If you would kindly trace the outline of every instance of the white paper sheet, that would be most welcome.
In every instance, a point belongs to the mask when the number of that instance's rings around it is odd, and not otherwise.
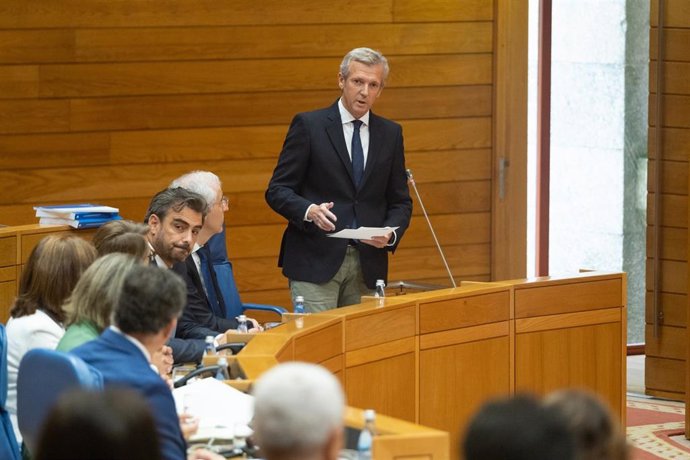
[[[384,236],[398,229],[400,227],[360,227],[357,229],[345,229],[335,233],[329,234],[327,236],[336,238],[355,239],[370,239],[375,236]]]
[[[253,397],[213,378],[206,378],[189,383],[172,391],[178,414],[186,413],[199,418],[199,430],[191,439],[191,441],[213,438],[222,439],[232,439],[236,430],[250,430],[247,426],[253,416]]]

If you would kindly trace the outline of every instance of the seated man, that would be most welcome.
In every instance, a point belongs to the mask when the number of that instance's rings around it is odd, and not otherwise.
[[[329,372],[318,365],[294,362],[277,365],[263,375],[254,386],[254,417],[252,423],[262,456],[267,460],[286,460],[290,459],[311,460],[336,460],[343,444],[344,429],[343,422],[345,399],[339,381]]]
[[[181,460],[186,458],[186,444],[179,424],[171,389],[151,367],[151,355],[163,346],[174,329],[183,308],[186,294],[184,284],[174,273],[153,267],[137,265],[131,269],[124,281],[121,295],[114,316],[114,325],[105,330],[99,338],[76,348],[71,352],[102,373],[105,387],[124,387],[136,390],[144,397],[152,411],[160,443],[161,458],[168,460]]]
[[[183,262],[189,256],[201,230],[207,210],[207,204],[203,197],[193,192],[180,188],[169,188],[158,192],[151,200],[145,219],[149,226],[146,238],[151,250],[151,264],[166,269],[171,269],[176,262]],[[219,332],[200,326],[195,326],[193,333],[196,340],[187,340],[174,337],[166,343],[172,348],[174,363],[195,362],[201,362],[205,346],[204,338],[209,335],[217,336]]]
[[[238,321],[226,317],[226,307],[218,286],[209,251],[205,245],[212,236],[223,231],[224,214],[228,209],[228,200],[223,194],[221,182],[216,174],[206,171],[193,171],[174,180],[170,185],[172,189],[180,187],[203,196],[208,204],[208,211],[190,255],[185,261],[176,263],[173,268],[187,283],[188,295],[187,304],[178,323],[176,336],[183,338],[204,338],[198,336],[199,326],[213,330],[218,334],[225,333],[228,329],[237,329]],[[261,330],[255,320],[251,320],[254,327],[249,332]]]

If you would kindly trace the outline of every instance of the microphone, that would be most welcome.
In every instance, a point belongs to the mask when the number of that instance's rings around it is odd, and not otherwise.
[[[406,169],[406,174],[408,178],[408,182],[412,185],[413,188],[424,215],[426,221],[428,225],[434,240],[437,248],[439,252],[453,287],[457,287],[456,283],[447,262],[443,251],[434,231],[433,227],[424,206],[415,183],[412,173],[411,169]]]

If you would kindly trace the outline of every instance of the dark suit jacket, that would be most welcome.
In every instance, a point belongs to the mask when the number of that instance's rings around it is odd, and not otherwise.
[[[205,349],[205,340],[200,340],[201,336],[210,335],[218,335],[196,326],[193,331],[188,332],[195,335],[198,339],[184,339],[176,337],[170,338],[166,344],[172,348],[174,363],[179,364],[193,362],[198,363],[202,360]],[[148,263],[152,266],[159,266],[153,257]],[[160,267],[158,268],[167,269],[166,267]]]
[[[139,392],[149,404],[157,428],[162,456],[165,460],[186,460],[186,443],[183,437],[179,424],[174,401],[171,391],[163,379],[152,370],[143,353],[132,343],[122,335],[110,329],[106,329],[100,337],[74,349],[71,352],[102,373],[106,387],[124,387],[133,389]]]
[[[201,339],[208,335],[215,336],[229,329],[236,329],[238,324],[236,320],[217,316],[213,314],[198,271],[191,255],[183,262],[178,262],[173,266],[173,270],[184,279],[187,287],[187,303],[177,324],[176,337],[188,339]],[[217,286],[208,287],[219,293]],[[220,303],[223,297],[218,294]]]
[[[333,213],[337,216],[336,231],[349,228],[355,216],[359,227],[399,226],[395,246],[380,249],[364,244],[358,246],[362,270],[367,287],[374,289],[376,279],[387,279],[388,258],[387,252],[395,249],[409,224],[412,207],[405,169],[402,129],[398,124],[370,113],[369,127],[370,137],[367,162],[359,189],[355,188],[351,163],[344,137],[340,114],[337,103],[328,108],[296,115],[289,129],[276,167],[266,192],[266,200],[271,207],[289,221],[284,233],[280,250],[279,265],[283,267],[283,274],[290,279],[315,283],[325,283],[333,277],[344,261],[348,240],[329,238],[315,224],[303,221],[308,205],[334,201]]]

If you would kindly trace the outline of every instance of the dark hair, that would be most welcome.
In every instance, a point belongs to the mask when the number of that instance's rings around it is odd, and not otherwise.
[[[98,392],[81,389],[72,390],[62,395],[47,417],[40,435],[35,460],[88,460],[97,458],[103,460],[157,460],[161,459],[158,435],[152,414],[146,401],[132,389],[116,388]]]
[[[96,258],[96,251],[90,243],[81,238],[70,235],[49,235],[41,240],[33,249],[21,275],[18,295],[10,312],[11,316],[15,318],[34,314],[38,309],[42,310],[58,322],[63,323],[66,315],[62,307],[82,274]]]
[[[162,221],[171,209],[176,212],[179,212],[186,207],[202,214],[202,224],[208,212],[210,206],[201,195],[181,187],[167,188],[158,192],[152,199],[143,222],[148,223],[150,216],[154,214]]]
[[[547,396],[544,400],[544,405],[561,415],[574,436],[579,460],[620,460],[628,458],[628,451],[625,435],[620,428],[614,421],[608,408],[602,400],[590,391],[574,389],[568,389],[555,392]]]
[[[483,405],[471,421],[466,432],[462,446],[466,460],[567,460],[574,459],[575,451],[573,438],[561,417],[552,411],[544,407],[534,398],[524,395],[519,395],[513,398],[491,401]]]
[[[118,220],[108,222],[99,228],[96,232],[92,241],[97,251],[99,256],[101,256],[112,253],[123,253],[132,255],[138,259],[143,259],[149,254],[149,248],[145,236],[149,230],[147,225],[126,220]]]
[[[126,334],[138,333],[153,334],[157,333],[165,327],[175,318],[179,317],[186,302],[186,286],[183,280],[173,271],[152,266],[139,265],[132,268],[125,279],[114,317],[115,324]]]

